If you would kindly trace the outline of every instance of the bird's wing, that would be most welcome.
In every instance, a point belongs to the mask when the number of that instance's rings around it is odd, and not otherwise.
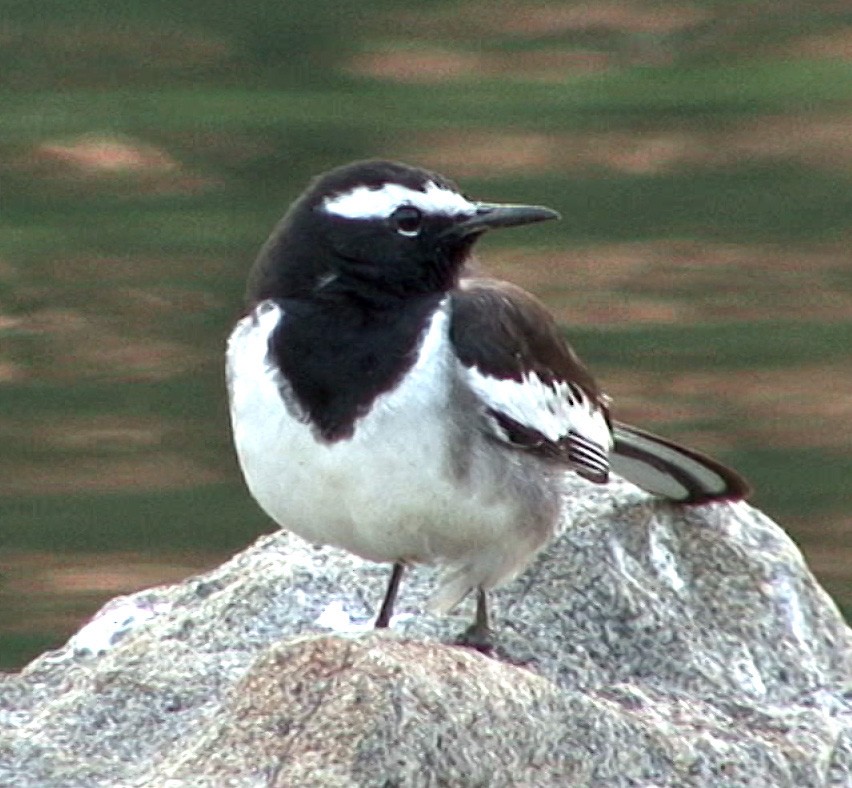
[[[613,442],[607,400],[583,365],[562,337],[553,318],[539,301],[523,290],[507,283],[484,279],[465,279],[452,296],[450,337],[466,383],[481,405],[485,428],[492,437],[504,443],[546,459],[564,463],[584,477],[597,482],[606,482],[609,472],[609,455]]]

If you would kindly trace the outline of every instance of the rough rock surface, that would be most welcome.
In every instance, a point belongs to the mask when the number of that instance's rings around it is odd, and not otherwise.
[[[367,621],[381,597],[389,568],[367,564],[335,550],[314,548],[283,532],[265,537],[210,574],[112,601],[62,649],[37,659],[19,674],[0,676],[0,785],[43,788],[89,786],[761,786],[852,786],[852,637],[834,605],[810,574],[795,546],[777,525],[745,503],[685,509],[649,498],[624,483],[598,489],[575,482],[564,530],[521,577],[494,595],[499,659],[446,644],[469,623],[470,601],[444,620],[419,614],[434,581],[431,569],[412,570],[406,577],[391,632],[372,633]]]

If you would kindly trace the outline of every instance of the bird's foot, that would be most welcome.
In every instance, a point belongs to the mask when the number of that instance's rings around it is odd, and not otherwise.
[[[456,645],[471,648],[487,656],[491,656],[494,651],[494,647],[491,630],[487,627],[480,627],[478,623],[474,623],[460,634],[453,643]]]
[[[480,587],[477,591],[477,602],[474,623],[456,638],[455,644],[475,649],[483,654],[490,656],[495,651],[490,627],[486,593]]]

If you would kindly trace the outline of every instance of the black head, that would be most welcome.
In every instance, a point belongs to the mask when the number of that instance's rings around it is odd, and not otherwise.
[[[317,177],[293,204],[263,248],[250,275],[247,296],[251,303],[267,298],[305,298],[321,293],[344,292],[371,299],[395,299],[413,295],[451,290],[476,239],[489,228],[519,225],[558,217],[557,213],[545,207],[514,205],[497,205],[472,201],[465,197],[453,182],[433,172],[390,161],[368,160],[345,165]]]

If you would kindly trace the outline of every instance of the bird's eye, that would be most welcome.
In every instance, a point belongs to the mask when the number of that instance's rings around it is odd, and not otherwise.
[[[396,209],[391,217],[392,224],[399,234],[407,236],[416,236],[420,231],[422,223],[422,214],[420,210],[413,206],[409,205],[403,205]]]

